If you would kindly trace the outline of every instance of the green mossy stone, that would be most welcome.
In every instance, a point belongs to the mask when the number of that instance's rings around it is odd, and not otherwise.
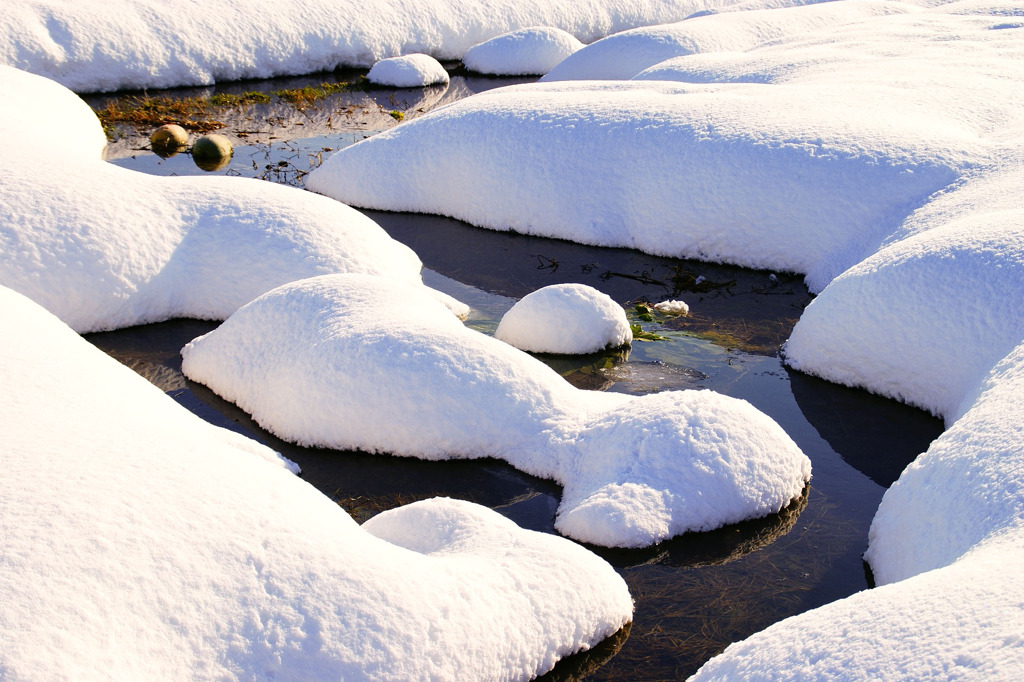
[[[193,160],[198,167],[207,171],[219,170],[225,167],[231,159],[233,152],[232,143],[225,136],[217,134],[209,134],[201,137],[194,143],[192,150]]]

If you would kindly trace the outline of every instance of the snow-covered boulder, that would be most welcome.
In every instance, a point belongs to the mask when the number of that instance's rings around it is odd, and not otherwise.
[[[107,679],[246,680],[285,677],[292,679],[529,679],[550,669],[561,657],[590,647],[631,620],[632,603],[624,582],[608,564],[569,540],[521,529],[491,510],[465,502],[437,498],[382,513],[361,528],[340,507],[291,472],[295,467],[255,441],[203,422],[126,367],[101,353],[40,307],[15,292],[0,287],[0,373],[5,389],[0,401],[0,609],[0,670],[9,679]]]
[[[382,59],[413,53],[432,54],[441,59],[461,59],[468,48],[509,31],[534,26],[555,26],[586,42],[639,25],[678,21],[696,12],[735,4],[736,0],[576,0],[570,3],[543,0],[384,0],[368,3],[361,0],[218,0],[204,5],[204,11],[197,11],[194,0],[117,0],[68,2],[64,0],[6,0],[0,4],[0,63],[49,77],[77,91],[86,92],[212,84],[220,81],[302,74],[332,70],[340,66],[367,67]]]
[[[585,354],[626,345],[632,341],[632,334],[624,309],[607,295],[587,285],[569,283],[544,287],[525,296],[503,315],[495,332],[495,337],[522,350],[539,353]]]
[[[367,80],[371,83],[388,87],[403,88],[423,87],[435,84],[447,84],[450,80],[447,72],[438,60],[426,54],[416,53],[397,57],[387,58],[376,62],[367,75]]]
[[[506,33],[474,46],[467,51],[462,61],[467,69],[484,74],[516,76],[521,75],[544,75],[570,55],[583,47],[583,43],[567,32],[553,27],[530,27]]]
[[[491,337],[467,328],[423,287],[361,274],[317,277],[277,288],[239,310],[217,329],[185,346],[183,372],[251,413],[262,426],[282,438],[305,445],[381,452],[431,459],[496,457],[523,471],[559,482],[565,487],[554,526],[563,533],[579,540],[607,546],[642,547],[687,531],[703,530],[776,512],[801,494],[810,476],[810,462],[776,423],[746,402],[707,391],[679,391],[637,396],[578,390],[537,359]]]
[[[224,319],[240,306],[279,284],[319,274],[355,271],[419,282],[420,260],[411,250],[389,237],[378,225],[353,209],[303,191],[254,180],[225,177],[155,177],[117,167],[100,159],[105,138],[96,116],[75,94],[51,81],[10,68],[0,67],[0,132],[6,141],[4,158],[19,171],[0,179],[0,283],[32,298],[80,332],[104,330],[179,317]]]

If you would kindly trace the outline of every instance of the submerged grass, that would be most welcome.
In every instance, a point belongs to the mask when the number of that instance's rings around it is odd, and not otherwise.
[[[793,318],[775,319],[748,319],[740,318],[722,319],[697,314],[666,322],[665,327],[708,341],[720,347],[730,350],[738,350],[752,355],[775,356],[790,334],[798,316],[794,313]]]
[[[115,134],[116,125],[128,125],[140,129],[155,128],[165,124],[177,124],[192,132],[205,133],[223,128],[226,124],[217,118],[227,109],[270,104],[276,99],[287,103],[299,109],[312,105],[334,94],[344,92],[368,89],[368,81],[361,76],[355,80],[335,83],[324,82],[317,86],[275,90],[267,92],[257,90],[244,92],[240,94],[218,93],[208,96],[174,96],[170,94],[150,95],[146,93],[139,95],[127,95],[109,100],[103,106],[93,108],[110,138]]]
[[[273,95],[299,108],[310,105],[331,95],[343,92],[368,89],[369,83],[363,76],[355,81],[349,81],[337,83],[331,83],[323,82],[317,87],[309,86],[300,88],[272,91]]]
[[[243,106],[251,104],[268,104],[271,100],[271,96],[264,92],[258,91],[249,91],[239,95],[227,93],[218,93],[209,97],[208,102],[212,105],[218,107],[232,107]]]
[[[210,98],[193,97],[177,98],[166,95],[152,96],[146,94],[139,96],[128,96],[108,101],[105,106],[94,110],[106,130],[110,130],[114,124],[126,124],[141,128],[154,128],[166,124],[178,124],[187,130],[204,133],[223,128],[224,124],[215,118],[215,106],[211,104]]]

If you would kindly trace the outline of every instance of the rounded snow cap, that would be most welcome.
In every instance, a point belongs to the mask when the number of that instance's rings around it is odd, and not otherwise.
[[[544,75],[567,57],[583,47],[583,43],[570,34],[560,29],[551,27],[530,27],[503,34],[472,47],[466,52],[463,61],[466,68],[479,73],[510,76],[525,75]]]
[[[688,314],[689,310],[688,304],[680,300],[667,300],[653,305],[654,309],[661,313],[671,315],[684,315]]]
[[[367,75],[367,79],[372,83],[385,86],[402,88],[409,87],[422,87],[434,84],[446,84],[450,81],[448,74],[440,62],[427,54],[415,53],[399,57],[388,58],[376,62]]]
[[[522,350],[541,353],[586,354],[631,343],[632,334],[623,308],[607,295],[583,284],[561,284],[545,287],[531,293],[519,301],[503,316],[495,333],[495,337]]]

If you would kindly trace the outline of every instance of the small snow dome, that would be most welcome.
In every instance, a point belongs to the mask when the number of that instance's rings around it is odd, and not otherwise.
[[[533,292],[516,303],[503,317],[495,333],[495,337],[522,350],[541,353],[586,354],[632,342],[632,334],[623,308],[608,296],[588,286],[580,284],[562,284],[545,287]]]
[[[663,314],[680,316],[688,314],[689,310],[688,304],[680,300],[667,300],[653,305],[654,309]]]
[[[434,84],[445,84],[449,83],[449,77],[443,66],[434,58],[425,54],[415,53],[409,55],[384,59],[376,62],[367,75],[367,79],[373,84],[401,88],[422,87]]]
[[[507,33],[471,47],[466,53],[463,61],[466,68],[479,73],[510,76],[527,75],[544,75],[567,57],[583,47],[583,43],[570,34],[560,29],[551,27],[530,27]]]

